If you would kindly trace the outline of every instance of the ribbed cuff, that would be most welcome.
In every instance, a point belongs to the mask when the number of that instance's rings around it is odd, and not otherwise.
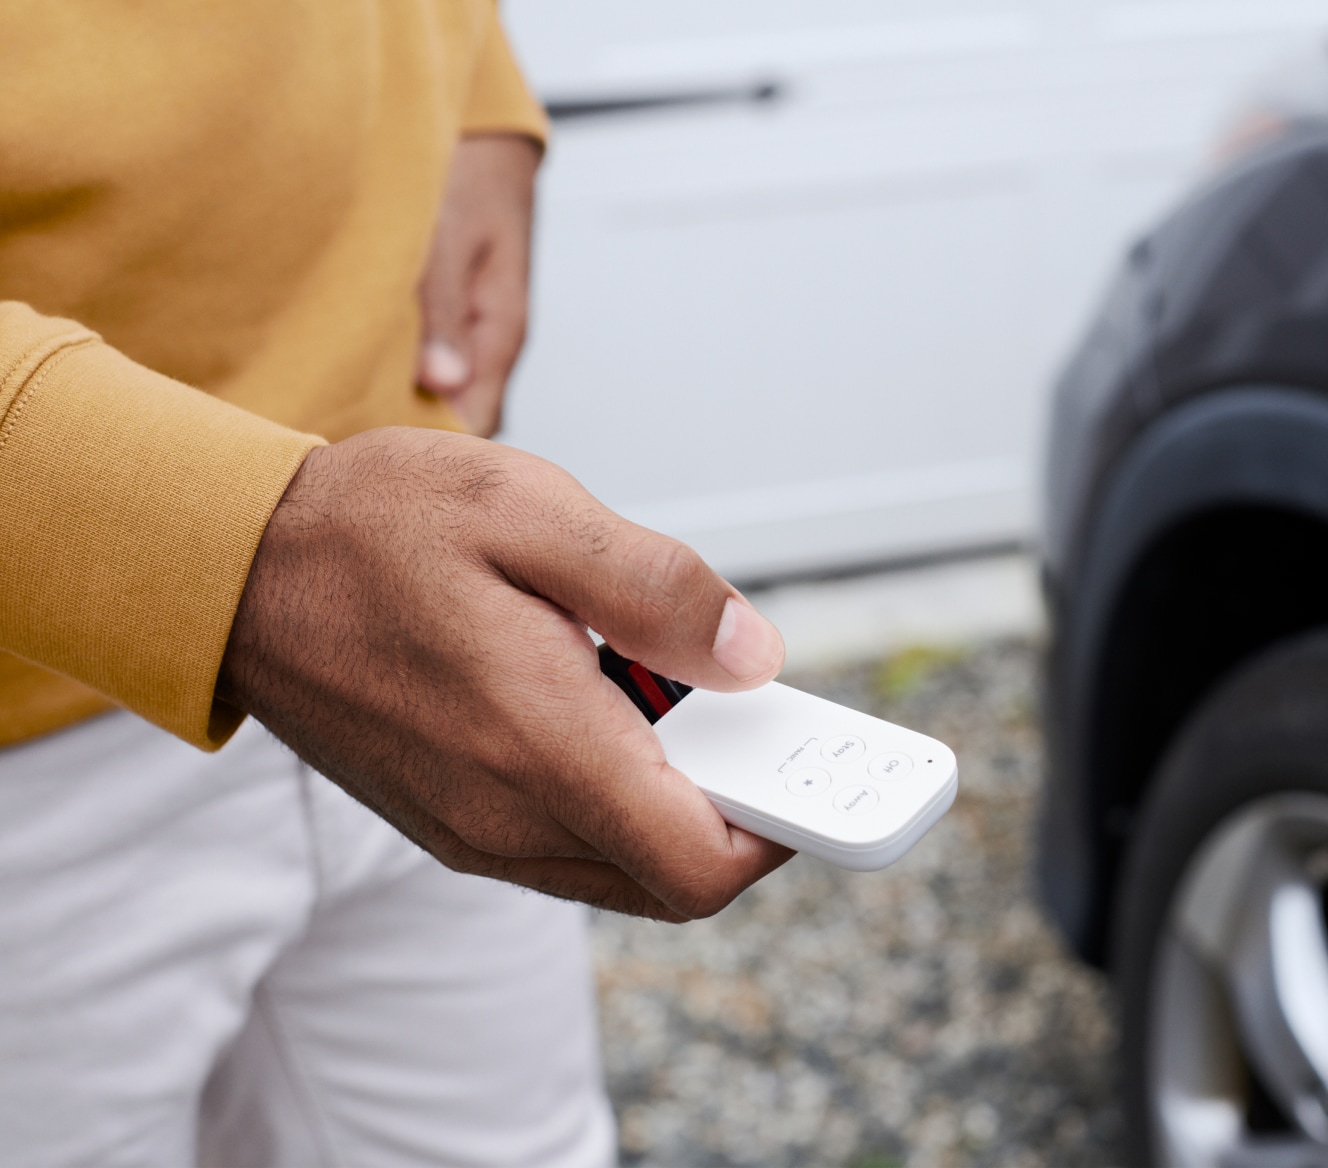
[[[84,683],[178,736],[204,748],[216,748],[235,730],[243,715],[214,701],[216,678],[248,570],[267,522],[294,474],[318,438],[277,425],[138,366],[81,328],[6,305],[0,318],[0,646]]]

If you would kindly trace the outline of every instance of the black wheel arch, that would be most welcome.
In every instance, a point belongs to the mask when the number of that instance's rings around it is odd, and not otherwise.
[[[1049,650],[1045,692],[1049,774],[1043,815],[1039,877],[1045,901],[1070,943],[1087,961],[1107,962],[1107,940],[1120,855],[1146,786],[1170,740],[1197,703],[1234,665],[1283,638],[1328,621],[1328,399],[1307,389],[1267,384],[1234,385],[1185,400],[1160,414],[1119,458],[1085,518],[1065,579],[1051,597],[1054,635]]]

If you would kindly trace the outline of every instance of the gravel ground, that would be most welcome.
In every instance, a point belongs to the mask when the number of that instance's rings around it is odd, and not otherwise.
[[[1025,642],[1002,642],[959,654],[918,649],[898,654],[877,666],[799,675],[790,683],[938,736],[957,750],[961,791],[953,810],[901,863],[879,874],[849,874],[799,856],[713,919],[677,928],[601,914],[595,922],[605,1059],[620,1122],[623,1165],[633,1168],[709,1168],[726,1165],[868,1168],[1019,1165],[1088,1167],[1118,1163],[1118,1120],[1112,1094],[1115,1033],[1103,980],[1071,961],[1040,917],[1030,886],[1030,841],[1041,763],[1035,711],[1036,649]]]

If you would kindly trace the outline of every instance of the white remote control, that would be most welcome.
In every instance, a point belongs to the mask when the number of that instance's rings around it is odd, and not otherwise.
[[[686,689],[602,648],[602,666],[654,724],[670,764],[691,778],[707,795],[727,821],[763,837],[852,870],[876,870],[895,862],[929,830],[953,803],[957,792],[957,764],[953,751],[935,739],[775,682],[748,692],[728,694]]]

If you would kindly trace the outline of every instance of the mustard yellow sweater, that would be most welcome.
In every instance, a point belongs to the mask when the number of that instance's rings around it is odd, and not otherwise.
[[[418,324],[415,293],[453,145],[460,133],[499,130],[543,136],[545,119],[515,70],[491,0],[62,0],[10,0],[0,22],[0,646],[0,745],[13,744],[119,703],[199,746],[219,746],[241,717],[213,700],[216,675],[248,567],[269,516],[317,434],[333,440],[379,424],[454,427],[448,407],[414,390]]]

